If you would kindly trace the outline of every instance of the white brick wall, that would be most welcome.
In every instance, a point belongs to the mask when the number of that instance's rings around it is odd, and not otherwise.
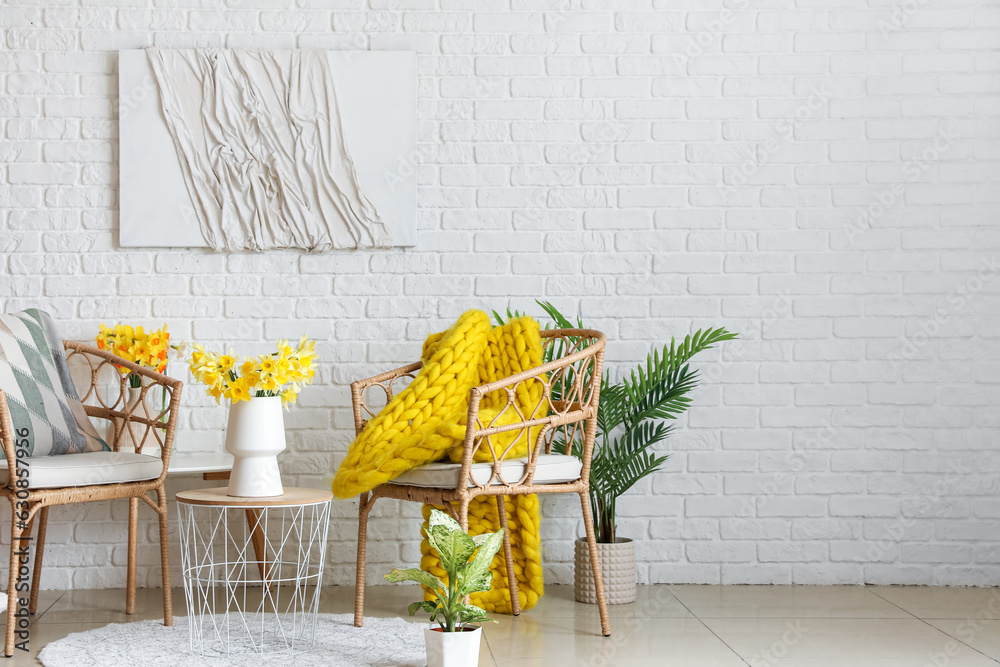
[[[322,340],[320,380],[288,416],[290,451],[282,457],[288,483],[322,485],[352,438],[347,382],[416,356],[420,340],[468,307],[530,307],[533,297],[548,298],[610,334],[609,358],[616,369],[633,365],[655,345],[695,327],[726,325],[744,339],[700,360],[707,380],[670,445],[669,468],[621,501],[621,533],[638,538],[642,582],[996,584],[1000,577],[997,431],[1000,399],[1000,196],[1000,9],[974,0],[938,3],[673,0],[230,0],[225,7],[199,0],[7,0],[0,8],[5,41],[0,56],[0,308],[41,306],[55,313],[69,337],[88,338],[100,321],[168,322],[176,337],[252,350],[275,338],[307,333]],[[226,46],[413,49],[419,52],[419,159],[401,155],[401,167],[419,161],[419,244],[416,249],[364,253],[225,255],[186,250],[136,251],[116,248],[116,48]],[[125,576],[125,503],[53,510],[45,586],[121,587]],[[371,574],[417,558],[415,509],[384,501],[372,517]],[[581,531],[576,503],[563,497],[545,501],[545,554],[551,582],[570,581],[571,539]],[[208,451],[220,445],[225,415],[189,384],[178,448]],[[333,512],[330,583],[352,583],[355,505],[342,501]],[[155,530],[146,513],[139,580],[157,586]],[[189,479],[171,482],[174,491],[202,483]]]

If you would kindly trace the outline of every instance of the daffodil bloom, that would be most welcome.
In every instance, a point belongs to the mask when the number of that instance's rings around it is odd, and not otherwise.
[[[155,369],[162,373],[166,368],[167,354],[170,347],[170,335],[165,324],[161,329],[147,333],[142,326],[134,327],[128,325],[116,324],[112,329],[101,323],[96,340],[99,349],[106,350],[135,364]],[[131,375],[130,369],[119,366],[119,371],[124,375]],[[199,359],[193,356],[191,364],[197,364]]]
[[[250,393],[247,389],[244,382],[240,381],[236,381],[229,385],[225,393],[225,397],[233,402],[245,401],[249,401],[251,397]]]
[[[261,377],[268,377],[274,374],[276,367],[275,359],[269,356],[262,356],[258,365]]]
[[[280,394],[282,401],[283,405],[289,405],[297,403],[297,392],[292,389],[288,389]]]
[[[254,371],[242,377],[247,383],[248,388],[254,389],[258,388],[262,380],[261,376],[258,372]]]
[[[231,356],[231,353],[226,355],[222,355],[219,359],[219,365],[223,371],[228,371],[235,367],[237,361],[235,357]]]
[[[251,400],[254,396],[281,397],[285,406],[295,402],[300,389],[299,383],[308,383],[315,372],[312,368],[315,343],[303,337],[297,349],[293,349],[283,339],[276,344],[277,352],[253,357],[237,357],[231,348],[227,354],[219,354],[206,350],[200,345],[194,344],[190,359],[190,369],[194,378],[207,386],[206,393],[217,401],[222,397],[234,402]]]

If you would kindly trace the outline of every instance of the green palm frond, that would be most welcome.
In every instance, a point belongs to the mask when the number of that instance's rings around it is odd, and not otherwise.
[[[688,364],[694,356],[722,342],[735,339],[738,335],[721,328],[697,330],[679,342],[674,340],[647,357],[646,363],[634,370],[620,382],[612,384],[610,374],[606,372],[602,379],[601,398],[596,419],[598,434],[591,463],[590,492],[594,523],[600,542],[613,542],[615,538],[616,500],[643,479],[661,468],[669,456],[656,454],[651,450],[670,435],[672,428],[664,421],[678,418],[691,404],[690,392],[698,385],[699,373]],[[536,301],[553,322],[548,328],[586,328],[580,318],[574,323],[549,302]],[[561,358],[577,340],[557,341],[546,348],[544,361]],[[554,382],[552,388],[553,400],[560,400],[563,385],[570,386],[575,378],[568,373],[562,382]],[[573,442],[572,452],[582,458],[582,441]],[[521,315],[508,309],[507,320]],[[494,311],[496,321],[503,325],[504,319]]]
[[[622,382],[632,408],[625,417],[626,426],[636,424],[646,419],[674,419],[686,410],[691,402],[687,395],[697,384],[697,371],[692,371],[687,364],[692,357],[720,342],[736,338],[737,334],[731,333],[722,328],[697,331],[686,337],[679,346],[674,341],[648,356],[645,368],[640,366],[627,377]]]
[[[620,496],[630,489],[643,478],[656,471],[667,461],[668,455],[656,456],[650,452],[649,448],[666,439],[669,435],[672,427],[661,421],[650,421],[639,425],[635,428],[626,432],[610,444],[601,448],[592,461],[591,489],[606,495]],[[581,444],[577,444],[573,452],[578,456],[582,456]]]
[[[494,309],[492,313],[497,326],[501,326],[514,319],[521,317],[526,315],[515,309],[513,312],[509,307],[505,310],[505,315],[502,315]]]
[[[631,408],[629,398],[622,384],[610,384],[610,375],[606,372],[603,378],[597,417],[598,430],[602,433],[609,433],[625,422],[625,418]]]
[[[568,329],[580,329],[585,328],[582,323],[582,319],[578,317],[576,325],[566,317],[550,302],[535,301],[557,325],[553,328]]]

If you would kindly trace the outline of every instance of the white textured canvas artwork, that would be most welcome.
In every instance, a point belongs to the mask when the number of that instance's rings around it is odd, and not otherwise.
[[[123,247],[208,247],[223,251],[258,251],[297,247],[309,251],[414,245],[416,240],[416,57],[411,52],[343,52],[314,50],[148,49],[119,52],[120,189],[120,242]]]

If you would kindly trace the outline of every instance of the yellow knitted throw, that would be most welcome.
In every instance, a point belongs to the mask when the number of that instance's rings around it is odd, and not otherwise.
[[[366,492],[410,469],[443,458],[461,462],[467,419],[469,391],[475,386],[502,379],[542,364],[542,347],[538,323],[530,317],[518,318],[493,329],[485,312],[470,309],[447,331],[431,335],[424,344],[422,356],[423,367],[411,384],[391,400],[354,441],[332,484],[334,494],[343,498]],[[539,528],[539,503],[536,495],[507,496],[506,509],[521,607],[526,610],[534,606],[543,589]],[[515,403],[521,415],[507,404],[507,393],[501,390],[482,397],[478,417],[483,425],[504,425],[548,414],[542,400],[543,386],[541,380],[522,382],[515,391]],[[492,612],[511,613],[511,607],[505,563],[502,550],[492,561],[493,585],[490,591],[472,595],[472,602]],[[488,495],[474,498],[469,507],[469,533],[475,535],[500,529],[495,499]],[[490,444],[498,456],[509,448],[506,459],[526,456],[538,435],[538,427],[529,430],[516,430],[490,437]],[[445,581],[446,574],[425,539],[421,546],[421,566]],[[475,461],[493,461],[493,457],[484,441],[475,454]],[[424,518],[429,516],[430,506],[424,506]]]

